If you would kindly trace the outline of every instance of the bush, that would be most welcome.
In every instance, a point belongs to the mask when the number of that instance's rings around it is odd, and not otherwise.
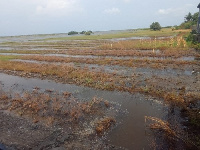
[[[197,12],[192,15],[189,11],[188,15],[185,16],[185,21],[180,25],[180,29],[191,29],[193,25],[196,25],[198,20],[198,12]]]
[[[86,35],[90,35],[94,32],[90,31],[86,31],[88,32],[84,31],[84,34]],[[83,32],[83,31],[82,30],[82,32]]]
[[[196,44],[197,43],[197,39],[196,35],[195,35],[191,33],[190,33],[186,39],[187,42],[191,42],[192,44]]]
[[[74,35],[79,33],[75,31],[71,31],[67,33],[69,34],[67,35]]]
[[[161,27],[159,23],[158,22],[154,22],[150,25],[150,29],[154,30],[155,32],[157,30],[161,30]]]
[[[200,43],[198,43],[197,39],[197,35],[195,34],[190,33],[187,37],[186,40],[190,46],[191,47],[197,49],[195,50],[200,50]]]
[[[85,35],[91,35],[91,33],[89,32],[85,32]]]
[[[87,31],[84,31],[80,32],[80,34],[85,34],[86,32]]]
[[[190,21],[188,22],[182,23],[180,26],[181,29],[191,29],[191,28],[193,25],[194,24]]]

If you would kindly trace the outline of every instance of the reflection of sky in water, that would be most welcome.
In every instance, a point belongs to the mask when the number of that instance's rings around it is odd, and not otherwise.
[[[106,91],[98,90],[86,87],[79,86],[68,84],[63,84],[48,80],[32,79],[27,79],[10,75],[6,75],[0,72],[0,78],[1,84],[5,90],[9,91],[11,89],[12,91],[21,92],[24,90],[32,91],[36,87],[40,88],[39,91],[45,91],[45,89],[49,89],[61,92],[67,91],[72,93],[75,97],[81,100],[89,100],[96,96],[112,102],[117,103],[121,105],[121,109],[128,112],[128,114],[122,114],[117,118],[117,122],[120,123],[117,127],[108,134],[107,138],[111,144],[116,144],[114,145],[122,146],[129,149],[141,149],[149,147],[150,141],[154,139],[153,134],[149,134],[148,136],[145,134],[146,128],[144,120],[144,116],[154,116],[160,118],[166,118],[167,110],[165,106],[161,103],[157,103],[157,100],[140,94],[134,94],[132,95],[126,92]],[[120,118],[121,124],[119,121]]]
[[[16,36],[10,36],[0,37],[0,43],[9,42],[25,42],[33,40],[40,40],[50,38],[55,38],[64,37],[68,37],[69,35],[65,33],[61,34],[52,34],[36,35],[32,35]]]

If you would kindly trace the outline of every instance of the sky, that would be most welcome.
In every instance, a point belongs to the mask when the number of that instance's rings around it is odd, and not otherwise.
[[[120,30],[131,29],[144,28],[148,28],[152,22],[159,22],[161,26],[169,26],[178,25],[184,21],[184,17],[190,12],[192,13],[198,12],[197,6],[200,1],[198,0],[0,0],[0,36],[10,36],[19,35],[40,34],[67,33],[70,31],[79,31],[88,30],[97,31]]]

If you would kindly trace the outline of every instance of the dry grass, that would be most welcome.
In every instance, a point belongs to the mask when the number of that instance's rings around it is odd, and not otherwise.
[[[174,103],[174,105],[185,106],[185,103],[188,103],[186,99],[183,99],[183,96],[186,96],[181,94],[177,94],[172,92],[173,89],[166,89],[165,87],[157,86],[159,84],[147,79],[145,81],[147,89],[139,84],[141,83],[136,79],[140,78],[140,75],[133,75],[127,78],[127,76],[119,75],[115,73],[108,73],[92,71],[87,68],[83,68],[83,69],[65,65],[43,64],[26,63],[18,62],[0,62],[0,69],[5,70],[9,70],[13,71],[16,75],[20,75],[26,77],[35,77],[35,74],[37,74],[37,77],[44,78],[50,78],[60,82],[69,83],[73,83],[77,84],[105,90],[115,90],[133,92],[141,92],[147,94],[164,98],[166,102],[170,103]],[[117,60],[116,63],[122,65],[126,65],[131,67],[136,66],[145,66],[149,62],[154,62],[159,65],[155,67],[158,68],[160,64],[163,64],[159,61],[144,61],[142,64],[141,61],[138,62],[134,60],[130,61],[122,60]],[[59,61],[60,58],[56,58],[57,60],[53,57],[46,57],[50,61]],[[199,96],[197,95],[192,95],[196,100]],[[43,59],[43,57],[35,57],[35,59]],[[191,92],[186,98],[192,97]],[[164,79],[161,78],[160,81],[164,83]],[[106,59],[111,62],[113,60],[108,59]],[[149,65],[155,65],[153,63]],[[132,86],[127,86],[127,84],[130,85]],[[62,58],[64,62],[64,58]],[[156,80],[158,79],[154,77]],[[155,62],[160,62],[160,63]]]
[[[160,130],[164,132],[169,136],[177,137],[177,135],[175,131],[170,128],[170,124],[167,122],[162,120],[155,117],[145,116],[145,123],[148,121],[153,121],[154,123],[149,125],[149,126],[151,129],[155,129]]]
[[[58,78],[60,78],[65,81],[69,83],[70,82],[87,86],[94,87],[102,86],[103,87],[101,88],[106,87],[102,85],[107,82],[109,83],[113,81],[109,80],[113,77],[113,74],[109,74],[97,72],[94,72],[90,71],[86,68],[82,69],[78,69],[71,66],[62,65],[58,65],[38,64],[29,63],[13,62],[0,62],[1,66],[0,65],[0,69],[5,70],[21,71],[24,72],[20,75],[26,74],[24,75],[28,75],[31,73],[35,73],[40,74],[41,77],[48,76],[55,76]]]
[[[164,100],[170,104],[174,106],[179,106],[177,107],[185,108],[186,107],[185,104],[186,104],[184,99],[182,95],[179,95],[174,92],[171,92],[164,95]]]
[[[177,58],[185,56],[195,56],[193,55],[199,56],[195,52],[191,50],[176,49],[170,48],[172,49],[160,50],[159,53],[156,53],[154,50],[148,49],[148,51],[142,50],[132,50],[122,49],[118,50],[114,49],[110,50],[109,49],[103,50],[69,50],[63,53],[65,53],[69,55],[83,55],[100,56],[129,56],[146,57],[155,57],[157,58],[162,57],[166,57]]]
[[[176,68],[180,68],[180,65],[198,65],[198,62],[194,61],[185,61],[181,60],[179,61],[171,59],[157,59],[157,60],[145,58],[143,59],[127,59],[121,60],[123,59],[107,58],[77,58],[65,57],[47,56],[22,56],[21,59],[28,60],[33,60],[51,62],[59,62],[68,63],[72,62],[74,63],[89,64],[108,65],[116,65],[130,67],[150,67],[160,69],[158,68],[162,69],[166,67],[166,65],[174,64],[173,65],[173,67]],[[175,54],[174,58],[176,56]]]
[[[106,112],[109,108],[106,104],[107,101],[105,101],[102,99],[94,97],[91,101],[83,101],[75,99],[70,93],[66,91],[64,95],[59,95],[52,91],[51,93],[40,93],[40,92],[36,90],[32,92],[24,92],[22,95],[17,93],[12,93],[12,97],[10,93],[6,93],[1,90],[0,93],[1,93],[0,100],[0,108],[3,110],[8,110],[23,117],[27,117],[32,119],[34,123],[40,122],[49,125],[60,123],[79,123],[81,119],[82,120],[86,120],[89,115],[89,118],[93,117],[91,116],[106,115]],[[66,96],[67,93],[67,98]],[[111,103],[110,106],[111,108]]]
[[[156,37],[152,39],[130,40],[115,42],[111,44],[105,44],[101,46],[100,45],[100,49],[109,49],[124,50],[128,50],[137,49],[141,50],[158,49],[162,50],[171,48],[178,49],[188,49],[187,43],[186,42],[183,38],[182,36],[177,36],[179,37],[175,37],[166,39],[157,39]]]
[[[150,129],[155,130],[162,131],[164,134],[165,138],[171,142],[172,144],[173,142],[174,141],[179,140],[183,142],[184,142],[185,146],[190,149],[198,149],[198,147],[194,142],[189,139],[188,138],[185,134],[184,136],[183,133],[178,133],[180,132],[174,129],[172,129],[171,125],[166,121],[164,121],[160,119],[155,117],[145,116],[145,123],[149,122],[147,123],[154,122],[150,124],[149,125]]]
[[[98,134],[102,134],[107,130],[114,124],[115,124],[116,120],[115,119],[106,117],[107,118],[103,118],[99,120],[96,124],[97,124],[96,127],[96,129],[95,129],[97,133]]]

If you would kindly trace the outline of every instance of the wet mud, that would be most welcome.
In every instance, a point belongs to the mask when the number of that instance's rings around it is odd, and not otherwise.
[[[82,70],[100,77],[101,86],[93,86],[93,82],[98,84],[98,81],[94,81],[90,75],[74,74],[77,78],[68,78],[70,72],[62,77],[52,73],[49,75],[44,72],[33,72],[20,69],[15,71],[15,67],[9,70],[5,68],[0,70],[0,122],[1,126],[0,145],[0,149],[9,149],[9,150],[22,149],[129,149],[199,149],[198,145],[194,144],[190,138],[200,130],[187,125],[191,122],[196,125],[198,116],[199,106],[200,77],[199,54],[195,51],[191,50],[191,54],[186,53],[182,56],[172,57],[152,57],[147,54],[152,53],[159,56],[163,50],[144,50],[129,50],[138,53],[142,53],[142,56],[128,56],[128,53],[123,56],[101,54],[76,54],[77,51],[70,55],[61,52],[40,54],[1,53],[0,56],[12,55],[25,56],[50,56],[55,57],[56,61],[39,61],[31,59],[24,60],[23,58],[10,60],[7,62],[15,62],[19,65],[24,65],[39,64],[41,68],[53,65],[56,72],[60,67],[69,66],[75,70]],[[11,37],[0,37],[0,50],[36,50],[40,51],[51,50],[64,50],[66,53],[68,49],[81,51],[88,50],[97,50],[101,44],[121,41],[126,40],[139,40],[135,37],[110,40],[78,41],[54,41],[46,42],[41,39],[56,37],[63,37],[65,34],[42,36],[36,35],[32,37],[27,36]],[[120,65],[111,64],[79,63],[78,59],[100,59],[103,58],[122,60]],[[70,58],[76,58],[78,60],[65,63],[56,57],[65,59]],[[134,60],[130,66],[123,65],[123,60],[130,60]],[[49,108],[45,111],[35,108],[36,104],[44,108]],[[108,75],[110,79],[104,79],[104,75]],[[86,79],[78,82],[78,77]],[[110,82],[112,86],[105,86]],[[64,112],[66,106],[68,113]],[[145,37],[144,40],[149,39],[149,37]],[[134,62],[136,65],[131,67]]]
[[[103,91],[99,90],[95,90],[90,88],[77,86],[76,85],[66,84],[57,83],[49,80],[31,79],[27,79],[10,75],[2,74],[1,72],[0,77],[1,84],[4,90],[9,91],[11,90],[17,92],[21,92],[26,90],[31,91],[37,87],[40,91],[44,92],[48,89],[49,90],[61,92],[68,91],[77,98],[83,100],[83,101],[91,99],[93,97],[100,97],[114,103],[118,103],[120,105],[120,109],[125,113],[118,115],[117,119],[118,125],[106,135],[105,135],[104,139],[108,144],[113,145],[117,147],[123,147],[129,149],[138,148],[136,149],[148,148],[150,143],[153,139],[153,134],[149,132],[147,136],[146,132],[146,128],[144,120],[144,117],[148,115],[152,116],[156,116],[160,118],[166,118],[167,112],[167,108],[162,103],[158,102],[159,100],[140,94],[136,94],[132,95],[128,93]]]

